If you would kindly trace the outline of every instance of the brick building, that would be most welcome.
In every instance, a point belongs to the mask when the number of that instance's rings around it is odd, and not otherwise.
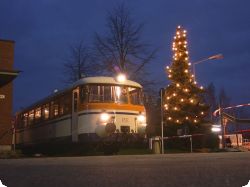
[[[0,150],[7,150],[11,149],[12,139],[12,115],[13,85],[12,81],[16,78],[19,72],[13,69],[14,59],[14,47],[15,43],[14,41],[6,40],[1,40],[0,38]]]

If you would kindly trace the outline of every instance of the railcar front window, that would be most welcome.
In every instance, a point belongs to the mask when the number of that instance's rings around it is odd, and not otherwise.
[[[127,88],[122,86],[116,86],[114,87],[115,97],[115,101],[119,103],[128,103],[128,95]]]
[[[130,104],[137,105],[143,105],[143,98],[142,89],[140,88],[131,87],[127,86],[123,86],[103,85],[89,85],[87,90],[84,86],[81,91],[81,96],[82,100],[86,100],[83,98],[88,98],[90,103],[120,103],[127,104],[130,99]]]
[[[138,105],[143,105],[143,97],[142,90],[139,88],[135,88],[129,87],[129,95],[131,104]]]
[[[89,88],[89,102],[107,103],[110,103],[115,101],[115,95],[113,91],[113,86],[109,85],[90,85]]]

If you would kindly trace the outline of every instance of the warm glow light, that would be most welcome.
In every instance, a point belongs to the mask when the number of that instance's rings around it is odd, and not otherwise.
[[[196,80],[195,82],[194,80],[194,84],[197,84]]]
[[[189,92],[188,91],[187,87],[186,89],[184,89],[185,92]]]
[[[178,83],[175,85],[178,87],[180,87],[180,84]]]
[[[189,119],[187,115],[185,118],[187,121]]]
[[[173,96],[176,96],[176,93],[173,93]]]
[[[171,97],[167,97],[167,100],[171,99],[169,98]]]
[[[203,113],[205,112],[201,112],[201,115],[205,114]]]
[[[195,100],[191,99],[190,102],[193,103],[194,101]]]
[[[220,132],[221,130],[221,128],[217,127],[213,127],[211,128],[212,132]]]
[[[143,115],[139,115],[137,118],[139,122],[146,122],[146,117]]]
[[[188,70],[187,69],[183,72],[188,73]]]
[[[188,63],[189,66],[191,66],[191,63]]]
[[[179,123],[179,120],[176,120],[177,123]]]
[[[183,98],[179,101],[183,102],[185,100]]]
[[[169,69],[169,66],[166,66],[167,69]]]
[[[194,122],[197,123],[197,120],[195,118]]]
[[[169,117],[168,116],[168,120],[171,120],[173,118]]]
[[[203,89],[203,86],[200,86],[200,89]]]
[[[110,115],[106,113],[102,113],[100,116],[100,120],[103,122],[107,122],[108,121],[110,116],[108,116]]]
[[[117,79],[118,82],[125,82],[126,80],[126,76],[123,74],[119,74],[116,79]]]
[[[174,110],[177,110],[177,107],[174,107]]]

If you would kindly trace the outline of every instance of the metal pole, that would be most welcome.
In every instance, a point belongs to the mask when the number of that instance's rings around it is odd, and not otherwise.
[[[219,107],[220,115],[221,126],[221,130],[222,134],[221,132],[222,138],[222,147],[224,150],[225,146],[225,140],[224,133],[225,135],[224,129],[225,131],[223,121],[223,113],[221,105],[221,103]]]
[[[192,134],[190,137],[190,151],[192,154],[193,150],[192,139]]]
[[[161,153],[164,154],[164,147],[163,132],[163,87],[161,90],[161,146],[162,150],[161,148]]]
[[[195,62],[193,65],[193,70],[194,78],[196,78],[195,73]]]

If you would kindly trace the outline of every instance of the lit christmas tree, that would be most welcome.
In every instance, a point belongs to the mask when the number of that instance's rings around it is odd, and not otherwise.
[[[197,83],[195,80],[194,75],[191,74],[190,68],[191,64],[189,61],[189,57],[187,47],[187,32],[179,25],[176,30],[176,35],[174,36],[174,40],[172,48],[174,54],[172,63],[170,67],[166,66],[166,70],[168,74],[168,78],[170,79],[171,83],[165,90],[163,101],[164,107],[164,118],[167,123],[168,124],[192,126],[200,124],[203,121],[208,110],[208,106],[204,105],[203,96],[204,91],[202,86],[198,87]]]

